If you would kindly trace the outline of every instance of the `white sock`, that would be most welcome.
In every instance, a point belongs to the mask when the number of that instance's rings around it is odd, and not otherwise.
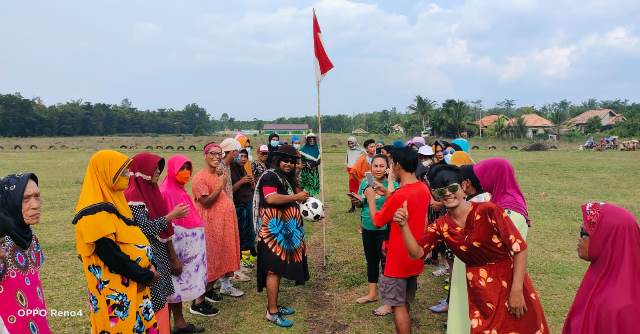
[[[232,286],[230,279],[227,277],[225,277],[220,279],[221,287],[221,289],[225,290],[231,288]]]

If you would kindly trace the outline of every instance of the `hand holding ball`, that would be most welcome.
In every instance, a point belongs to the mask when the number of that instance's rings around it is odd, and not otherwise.
[[[324,217],[324,207],[323,203],[319,200],[313,197],[310,197],[305,201],[299,204],[301,214],[304,220],[309,221],[318,221]]]

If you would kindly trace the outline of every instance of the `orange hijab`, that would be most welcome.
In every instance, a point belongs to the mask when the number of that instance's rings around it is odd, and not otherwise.
[[[122,243],[145,245],[150,243],[138,227],[132,224],[133,216],[123,192],[128,187],[128,180],[121,177],[132,161],[124,154],[110,150],[103,150],[95,153],[91,158],[89,162],[76,208],[76,216],[74,220],[76,236],[76,246],[78,253],[84,256],[90,256],[94,252],[96,240],[107,237],[117,242]]]

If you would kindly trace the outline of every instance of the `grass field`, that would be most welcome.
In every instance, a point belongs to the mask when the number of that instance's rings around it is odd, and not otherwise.
[[[496,155],[506,157],[512,161],[529,205],[533,226],[529,233],[530,254],[528,270],[540,295],[553,334],[559,332],[587,264],[578,259],[575,251],[580,220],[580,203],[592,200],[615,202],[628,208],[637,216],[640,212],[636,186],[640,177],[640,152],[578,152],[567,148],[548,152],[526,152],[505,150],[472,152],[476,160]],[[298,313],[291,318],[296,322],[292,330],[277,329],[264,321],[264,296],[255,293],[255,281],[240,285],[248,294],[237,300],[225,299],[219,306],[221,312],[217,317],[209,319],[187,317],[204,326],[212,333],[389,333],[393,327],[391,317],[379,318],[371,316],[372,305],[358,306],[353,301],[366,291],[366,274],[360,236],[357,231],[358,215],[345,213],[347,204],[343,154],[334,149],[326,154],[324,161],[328,213],[327,228],[328,270],[322,270],[321,224],[306,224],[312,279],[305,287],[283,286],[282,301],[297,308]],[[83,310],[84,317],[48,319],[55,333],[88,333],[85,281],[74,248],[74,233],[71,221],[87,162],[95,148],[117,143],[116,139],[91,146],[91,140],[84,138],[84,143],[90,144],[74,150],[0,150],[0,175],[16,171],[32,171],[38,174],[43,196],[43,214],[41,223],[35,229],[43,245],[46,259],[42,275],[48,308],[58,310]],[[445,295],[441,278],[433,278],[430,267],[426,267],[425,274],[421,277],[417,300],[412,308],[416,333],[444,333],[445,316],[431,314],[427,308]],[[203,159],[199,153],[186,151],[198,167]],[[162,151],[165,158],[176,152]],[[124,151],[132,156],[137,151]]]

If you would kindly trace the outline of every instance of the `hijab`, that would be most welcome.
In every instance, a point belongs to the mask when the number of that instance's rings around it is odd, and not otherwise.
[[[636,218],[624,208],[609,203],[587,203],[582,206],[583,220],[583,227],[589,235],[589,247],[588,251],[590,263],[565,321],[562,333],[568,334],[572,333],[589,334],[601,333],[622,334],[638,333],[638,326],[635,317],[640,306],[640,285],[637,280],[640,275],[640,229]]]
[[[469,151],[469,141],[463,138],[457,138],[453,140],[451,144],[454,145],[458,146],[460,149],[460,150],[468,153]]]
[[[318,158],[320,154],[318,145],[317,144],[317,139],[315,135],[311,133],[306,138],[305,145],[300,149],[301,153],[303,153],[312,157],[316,159]],[[312,138],[316,139],[316,143],[312,145],[310,143],[310,138]]]
[[[177,174],[185,163],[192,163],[186,156],[177,154],[171,157],[167,163],[167,174],[159,188],[163,196],[166,206],[172,208],[179,204],[186,204],[189,208],[189,214],[183,218],[174,220],[173,224],[189,229],[205,226],[202,220],[198,215],[193,201],[184,188],[176,179]]]
[[[75,211],[76,215],[72,222],[75,226],[76,236],[76,246],[79,253],[84,256],[89,256],[93,254],[95,247],[95,241],[105,237],[114,238],[115,242],[140,245],[149,245],[148,240],[132,220],[133,216],[123,192],[115,187],[123,172],[130,166],[131,161],[126,155],[112,150],[102,150],[97,152],[91,157],[87,168],[79,198]]]
[[[165,163],[163,158],[157,155],[145,152],[138,154],[132,158],[132,162],[129,167],[129,169],[133,175],[131,176],[128,189],[123,192],[129,204],[143,203],[147,210],[149,219],[154,220],[167,215],[169,211],[160,192],[158,185],[151,182],[151,179],[157,169],[159,169],[161,174],[164,169]],[[160,234],[161,239],[168,239],[173,233],[173,229],[169,228]]]
[[[445,160],[447,164],[456,166],[460,167],[464,165],[469,165],[474,164],[473,160],[467,152],[461,151],[457,151],[453,153],[453,154],[445,156]]]
[[[0,179],[0,213],[6,213],[4,219],[0,218],[0,224],[3,224],[2,228],[17,246],[23,249],[27,249],[32,242],[33,234],[31,227],[25,223],[22,211],[22,207],[23,197],[29,180],[33,180],[38,185],[38,179],[36,175],[32,173],[19,173],[17,174],[12,174]]]
[[[473,171],[477,177],[483,190],[490,193],[492,197],[491,201],[504,209],[508,209],[514,211],[523,215],[529,225],[531,225],[528,213],[526,201],[522,192],[516,179],[514,168],[509,161],[503,158],[491,158],[479,162],[473,165]]]

